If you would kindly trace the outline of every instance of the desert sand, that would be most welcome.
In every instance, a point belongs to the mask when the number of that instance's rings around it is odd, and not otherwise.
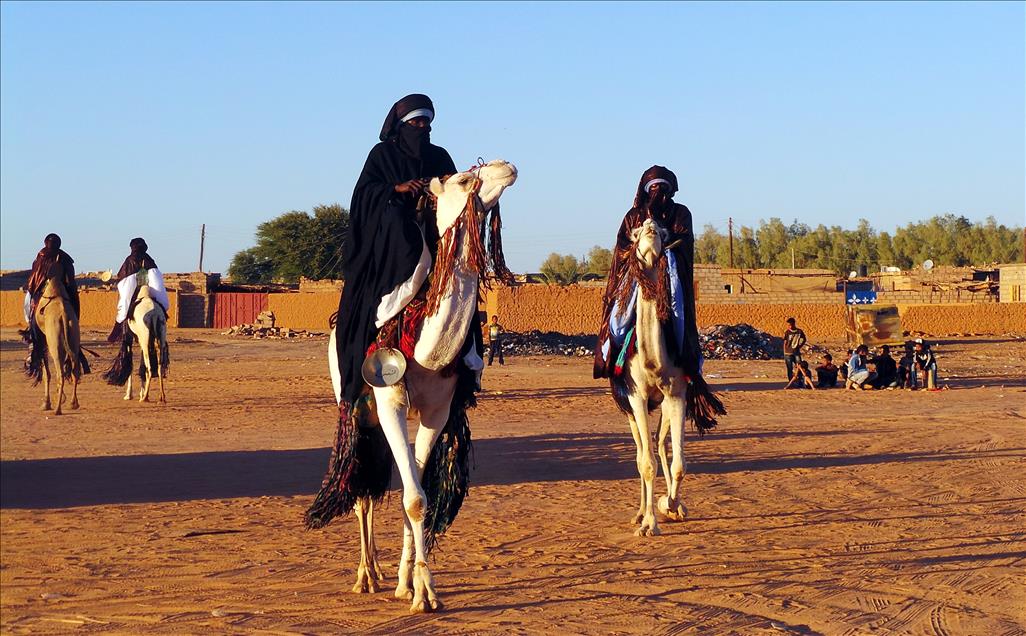
[[[323,341],[236,341],[211,331],[173,330],[167,406],[121,401],[121,390],[89,375],[80,389],[82,408],[59,418],[40,410],[42,395],[19,374],[24,351],[13,330],[3,330],[0,363],[0,629],[5,633],[271,633],[932,634],[1026,635],[1026,373],[1026,341],[1009,338],[942,341],[938,349],[945,392],[780,391],[783,362],[709,361],[705,369],[731,411],[705,439],[687,431],[686,522],[661,524],[662,537],[636,538],[630,524],[639,490],[631,435],[602,382],[592,380],[588,358],[513,358],[488,369],[479,407],[471,414],[476,462],[470,497],[431,561],[444,613],[414,616],[388,589],[372,596],[351,593],[358,557],[358,533],[353,519],[337,520],[322,531],[306,531],[301,520],[326,468],[335,421]],[[377,542],[388,585],[393,586],[400,539],[400,497],[392,493],[377,514]],[[114,353],[97,332],[88,332],[84,343],[104,355],[102,368]]]

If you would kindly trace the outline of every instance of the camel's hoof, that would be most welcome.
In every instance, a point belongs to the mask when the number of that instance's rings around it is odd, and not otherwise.
[[[124,401],[129,401],[132,399],[131,395],[125,395],[123,398]]]
[[[362,581],[358,580],[351,590],[355,593],[361,594],[368,593],[376,593],[380,591],[380,588],[374,580],[366,579]]]
[[[641,524],[644,517],[644,514],[640,512],[633,516],[631,520],[631,524],[636,526]]]
[[[443,609],[442,603],[437,599],[422,599],[424,600],[414,602],[411,607],[410,611],[415,614],[424,613],[432,613]]]
[[[41,410],[45,411],[49,411],[52,410],[52,405],[49,403],[44,403],[41,409]]]
[[[74,402],[72,402],[70,406],[71,409],[76,410],[80,408],[80,404],[76,401]]]
[[[668,496],[664,495],[658,499],[657,508],[659,513],[669,520],[674,521],[684,521],[687,514],[687,510],[685,506],[679,502],[675,502],[672,506],[669,503]]]
[[[413,592],[411,588],[405,587],[397,587],[394,593],[395,598],[402,600],[413,600]]]
[[[160,404],[165,405],[167,404],[167,402],[166,398],[160,398],[159,401]]]
[[[63,415],[63,412],[61,408],[59,407],[55,410],[54,414],[55,416],[59,416]]]
[[[658,536],[661,534],[661,530],[656,526],[643,525],[635,531],[635,536],[641,537]]]

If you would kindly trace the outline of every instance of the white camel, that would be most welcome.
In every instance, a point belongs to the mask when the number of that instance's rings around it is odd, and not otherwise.
[[[678,494],[686,471],[683,450],[683,432],[686,409],[687,382],[683,370],[674,364],[667,348],[660,314],[659,299],[652,297],[654,290],[666,290],[658,278],[667,276],[660,264],[663,255],[665,231],[654,220],[648,219],[631,233],[640,274],[649,280],[638,280],[635,309],[636,353],[630,358],[626,372],[629,376],[627,400],[630,406],[628,420],[637,448],[637,465],[641,479],[640,508],[632,521],[640,526],[636,532],[637,536],[652,536],[660,534],[655,513],[656,509],[669,520],[683,521],[687,512]],[[653,454],[649,414],[661,402],[661,414],[656,437],[656,442],[668,493],[655,502],[654,485],[657,470]],[[665,441],[668,432],[670,436],[672,449],[672,463],[668,462]]]
[[[458,377],[443,370],[450,368],[460,354],[477,311],[481,266],[481,236],[485,212],[494,206],[505,189],[514,183],[518,175],[514,165],[497,159],[470,172],[457,173],[443,182],[437,177],[430,182],[430,190],[437,200],[436,224],[440,238],[427,313],[416,335],[413,359],[409,360],[403,381],[390,387],[372,389],[377,417],[397,465],[403,486],[404,534],[395,598],[412,600],[411,612],[430,612],[441,608],[428,566],[425,518],[430,505],[421,482],[431,453],[449,418]],[[377,562],[373,533],[373,499],[363,497],[355,505],[361,538],[361,559],[353,592],[377,592],[383,575]],[[378,315],[378,327],[397,313],[416,294],[427,274],[426,268],[420,268],[406,289],[408,299],[383,299]],[[334,329],[328,347],[331,374],[337,400],[341,399],[342,383],[338,368]],[[480,373],[484,363],[473,349],[464,358],[465,365]],[[408,422],[420,414],[414,452],[408,442]]]
[[[160,392],[159,403],[166,404],[164,380],[167,374],[169,365],[169,349],[167,339],[167,322],[164,308],[158,304],[149,285],[143,284],[138,289],[137,300],[128,317],[127,326],[140,345],[141,360],[139,364],[140,388],[138,398],[140,402],[149,402],[151,381],[155,376],[158,380]],[[127,401],[132,399],[132,372],[134,363],[132,353],[132,338],[128,338],[123,343],[115,363],[103,376],[109,383],[116,385],[127,384],[123,399]]]

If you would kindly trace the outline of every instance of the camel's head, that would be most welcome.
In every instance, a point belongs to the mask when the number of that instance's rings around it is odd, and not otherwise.
[[[477,170],[478,176],[482,180],[480,195],[485,210],[490,210],[498,200],[505,188],[511,186],[516,181],[518,174],[516,167],[511,163],[499,159],[490,162],[482,166]]]
[[[647,270],[655,267],[661,255],[667,232],[651,219],[646,219],[642,225],[631,231],[631,239],[635,246],[635,255],[645,266]]]
[[[495,160],[481,166],[476,170],[458,173],[451,176],[443,182],[437,177],[431,180],[430,187],[431,192],[437,199],[437,209],[436,220],[440,232],[451,225],[467,205],[468,198],[475,194],[481,198],[484,210],[489,210],[495,205],[504,190],[516,181],[517,171],[514,165],[502,160]]]

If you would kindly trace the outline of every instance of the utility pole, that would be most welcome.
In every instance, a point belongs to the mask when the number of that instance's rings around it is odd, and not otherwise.
[[[729,246],[729,256],[730,268],[733,269],[734,267],[734,261],[733,238],[733,232],[732,217],[728,217],[728,222]]]
[[[205,224],[201,224],[201,237],[199,259],[199,272],[203,272],[203,258],[204,254],[205,232]]]
[[[791,270],[796,269],[795,260],[795,251],[793,247],[791,249],[792,262],[792,266]]]

